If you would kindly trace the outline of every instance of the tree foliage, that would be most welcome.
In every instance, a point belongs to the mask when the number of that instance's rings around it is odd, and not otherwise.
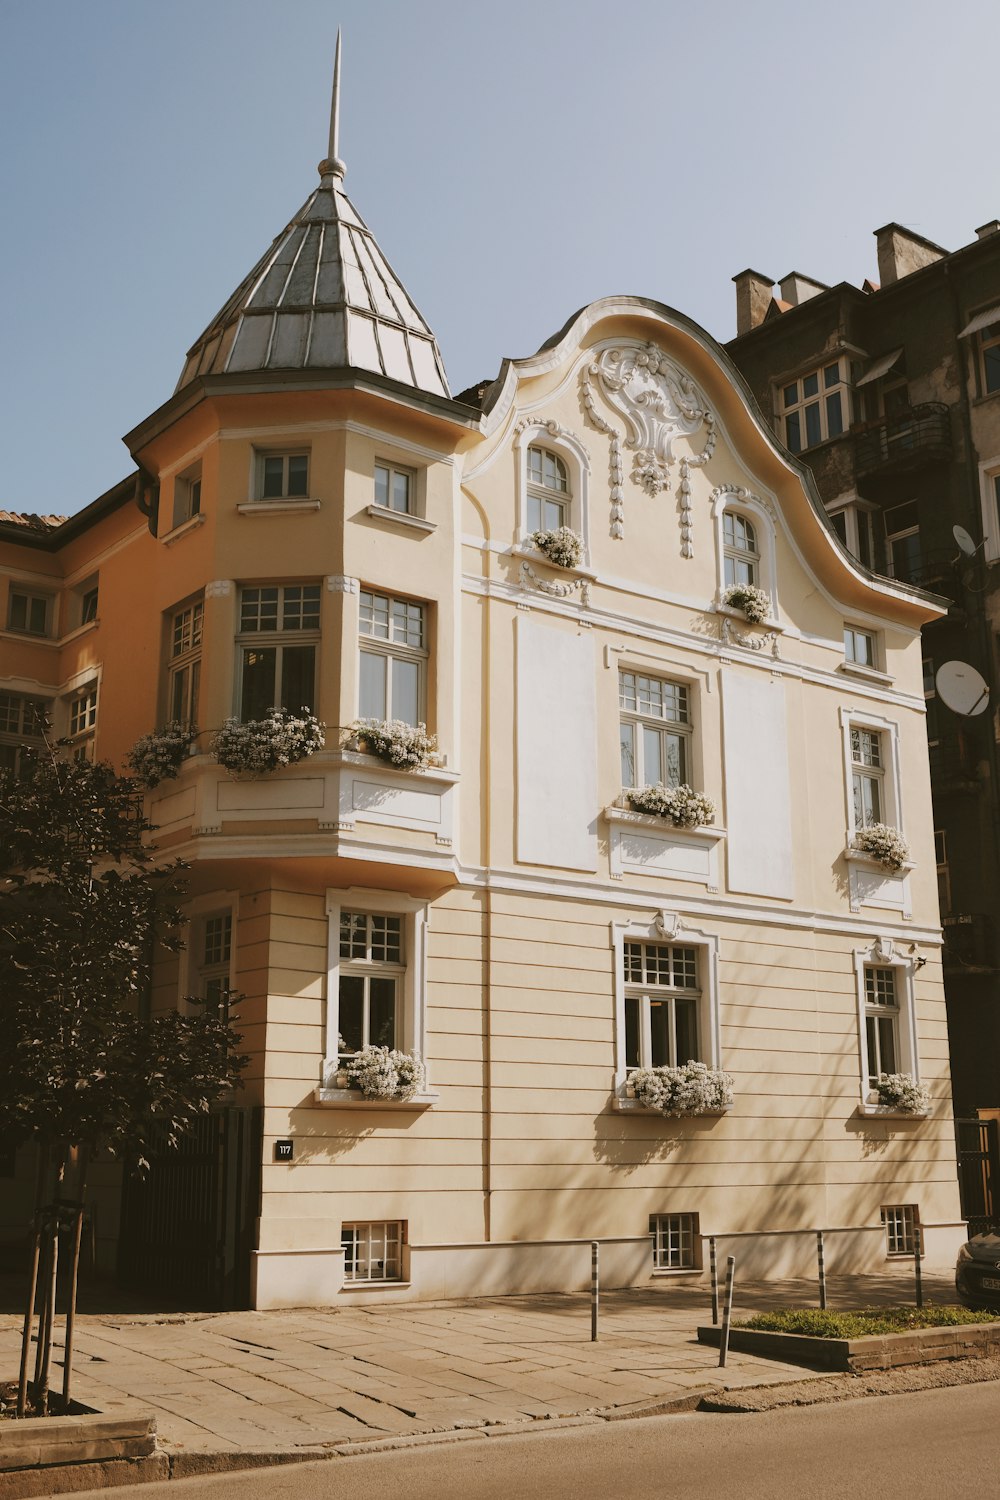
[[[104,764],[74,763],[48,747],[34,755],[24,752],[19,772],[0,771],[0,1132],[13,1142],[33,1138],[45,1147],[76,1144],[144,1157],[154,1128],[175,1137],[233,1088],[246,1061],[235,1053],[239,1041],[226,1020],[208,1014],[146,1016],[144,1007],[156,947],[175,950],[182,945],[179,902],[183,865],[158,861],[143,838],[148,831],[135,783]]]

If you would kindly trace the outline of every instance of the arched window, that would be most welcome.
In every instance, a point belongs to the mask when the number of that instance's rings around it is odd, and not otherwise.
[[[752,523],[740,513],[727,511],[723,518],[724,583],[727,588],[739,585],[757,585],[760,557],[755,529]]]
[[[571,500],[567,466],[559,456],[546,449],[531,445],[527,451],[527,494],[526,517],[528,531],[553,530],[568,524]]]

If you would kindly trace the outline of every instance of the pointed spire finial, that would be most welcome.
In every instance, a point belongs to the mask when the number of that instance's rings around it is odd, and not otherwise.
[[[341,44],[341,31],[338,26],[334,68],[328,153],[328,157],[320,163],[318,169],[321,177],[333,176],[343,178],[346,172],[346,165],[339,156],[339,127]]]

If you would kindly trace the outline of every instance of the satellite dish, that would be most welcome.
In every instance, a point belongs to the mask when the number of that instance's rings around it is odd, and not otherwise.
[[[970,557],[974,556],[977,550],[977,546],[968,531],[960,525],[954,525],[953,530],[953,537],[962,554]]]
[[[938,670],[935,679],[937,692],[948,708],[962,716],[973,717],[985,712],[989,704],[989,688],[983,676],[970,664],[957,660],[946,661]]]

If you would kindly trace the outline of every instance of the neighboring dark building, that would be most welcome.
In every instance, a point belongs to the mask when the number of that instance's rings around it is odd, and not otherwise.
[[[1000,221],[979,228],[975,242],[951,253],[894,223],[876,231],[880,284],[824,286],[795,272],[782,279],[778,298],[769,279],[749,269],[736,276],[738,336],[726,346],[780,438],[812,467],[832,525],[849,549],[874,570],[921,585],[954,601],[946,617],[925,630],[925,680],[955,1108],[958,1115],[1000,1110],[1000,786],[997,775],[1000,602]],[[942,663],[958,659],[972,664],[991,686],[989,710],[966,718],[944,706],[935,677]],[[952,533],[956,524],[969,532],[978,550],[964,556]],[[870,650],[863,628],[845,644],[849,654]]]

